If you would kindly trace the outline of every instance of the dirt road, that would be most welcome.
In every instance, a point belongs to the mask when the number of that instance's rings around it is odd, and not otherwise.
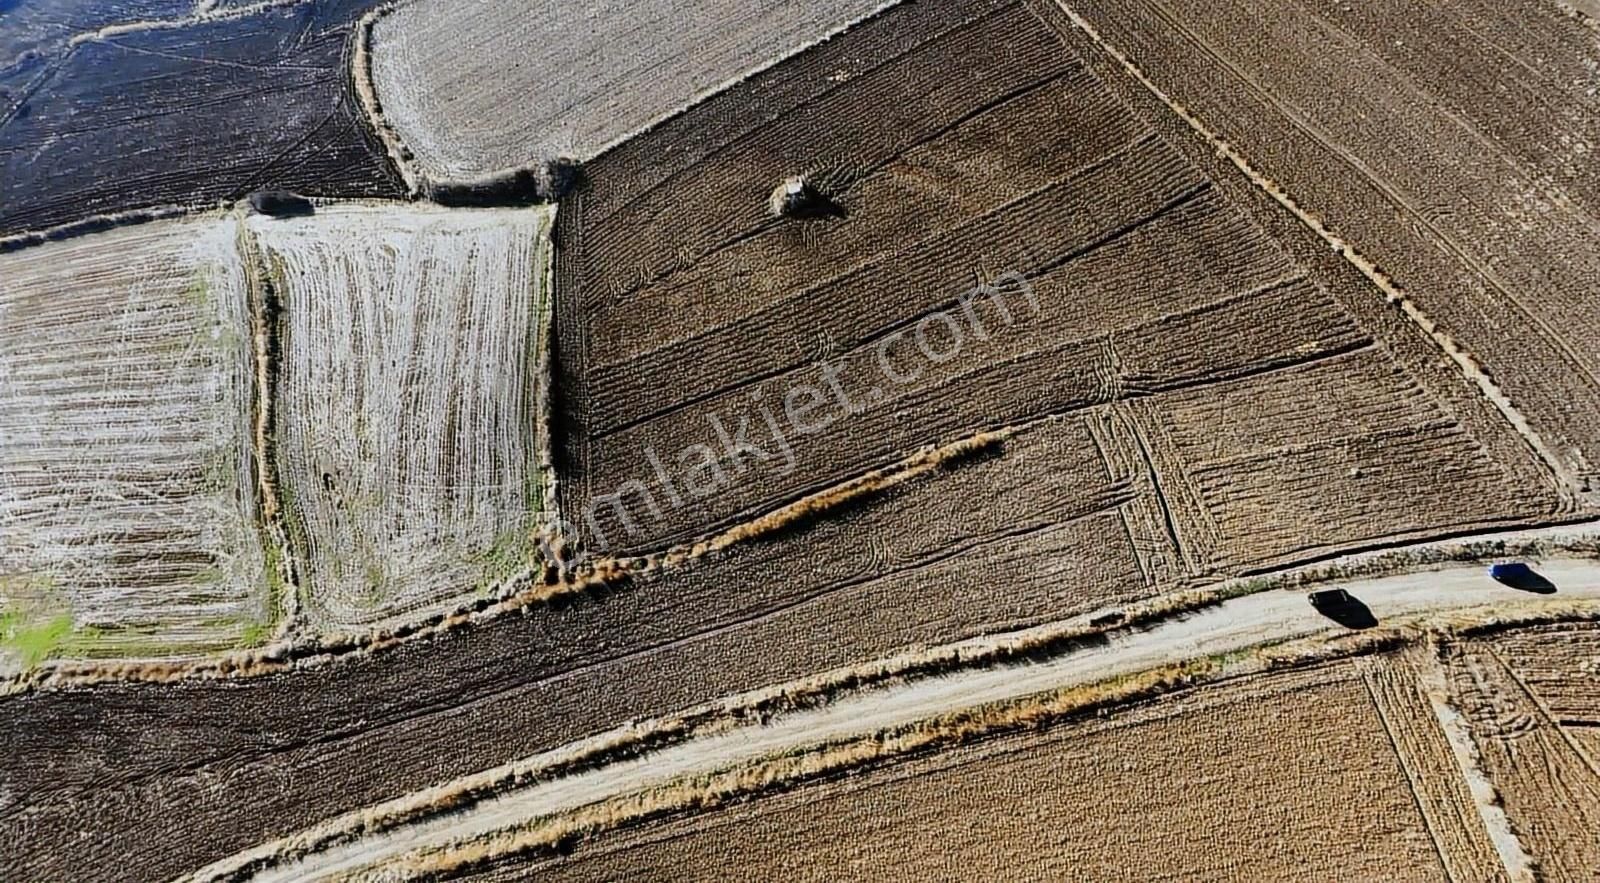
[[[967,706],[1019,697],[1048,689],[1093,682],[1170,663],[1343,628],[1312,609],[1301,592],[1276,591],[1241,597],[1149,628],[1114,634],[1108,642],[1041,663],[957,673],[868,692],[817,709],[777,716],[771,722],[693,740],[632,760],[505,794],[448,817],[429,820],[340,846],[261,873],[259,880],[328,880],[355,869],[386,863],[419,849],[488,833],[538,817],[650,787],[682,775],[712,771],[795,748],[905,724]],[[1556,586],[1552,594],[1523,592],[1492,581],[1482,566],[1470,565],[1343,583],[1344,587],[1366,605],[1378,622],[1407,615],[1491,605],[1498,607],[1533,606],[1548,600],[1600,599],[1600,562],[1586,559],[1556,559],[1539,565],[1538,572]],[[206,880],[236,861],[232,858],[195,876]]]

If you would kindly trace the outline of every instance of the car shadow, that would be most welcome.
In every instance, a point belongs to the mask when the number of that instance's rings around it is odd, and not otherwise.
[[[1553,582],[1524,564],[1511,564],[1494,567],[1491,572],[1491,577],[1501,584],[1520,591],[1538,594],[1553,594],[1558,590]]]
[[[1378,620],[1369,607],[1358,599],[1352,598],[1348,601],[1332,607],[1319,608],[1319,613],[1341,625],[1351,629],[1365,629],[1377,626]]]

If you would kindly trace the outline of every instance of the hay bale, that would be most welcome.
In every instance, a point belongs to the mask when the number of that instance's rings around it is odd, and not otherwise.
[[[772,192],[769,198],[769,209],[773,217],[799,219],[812,219],[834,217],[845,217],[846,213],[842,207],[803,176],[792,176],[780,183]]]

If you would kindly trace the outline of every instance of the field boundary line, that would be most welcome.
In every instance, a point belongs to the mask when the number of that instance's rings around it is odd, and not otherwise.
[[[70,661],[46,665],[0,680],[0,695],[113,682],[163,683],[186,679],[223,679],[263,675],[333,662],[343,658],[381,652],[411,640],[430,637],[564,598],[601,591],[637,576],[672,567],[819,516],[849,502],[882,493],[906,481],[959,464],[984,453],[1018,430],[1013,428],[977,432],[941,446],[928,445],[895,462],[802,497],[710,535],[657,552],[621,558],[604,558],[556,573],[556,582],[537,582],[535,577],[550,576],[552,562],[540,561],[505,581],[505,595],[468,601],[455,609],[420,620],[360,631],[303,636],[300,640],[281,640],[259,650],[215,656],[178,659],[134,659],[105,662]]]
[[[1453,631],[1455,623],[1427,624],[1425,612],[1376,633],[1320,635],[1301,640],[1269,640],[1227,652],[1188,658],[1125,675],[1054,688],[1024,696],[952,708],[940,714],[838,740],[813,743],[705,773],[687,773],[651,787],[500,828],[485,835],[402,852],[397,861],[366,866],[400,873],[400,879],[431,879],[433,874],[475,867],[485,861],[548,851],[560,855],[591,838],[685,812],[700,812],[742,799],[756,799],[792,790],[836,774],[857,774],[915,756],[1080,720],[1089,715],[1114,713],[1182,691],[1210,687],[1245,676],[1307,671],[1374,654],[1392,654]]]
[[[533,320],[536,326],[533,418],[535,423],[532,456],[540,476],[539,527],[535,531],[535,539],[548,545],[559,542],[559,532],[552,527],[563,523],[559,494],[560,488],[554,441],[556,420],[555,359],[556,323],[558,318],[556,282],[557,278],[555,231],[563,213],[558,202],[548,206],[548,213],[538,245],[542,258],[535,284],[542,285],[542,313]],[[544,572],[558,566],[558,562],[533,562],[545,581],[558,580],[560,575]],[[514,574],[505,584],[512,585],[516,579]]]
[[[42,228],[24,229],[0,236],[0,254],[18,251],[56,241],[61,241],[155,221],[224,212],[231,203],[220,200],[214,204],[195,206],[177,204],[98,214]]]
[[[385,652],[409,642],[471,627],[563,598],[599,591],[638,575],[674,565],[790,525],[798,517],[814,517],[832,506],[817,508],[819,494],[814,494],[692,544],[641,557],[602,560],[577,573],[564,573],[555,584],[531,585],[533,572],[507,582],[524,588],[498,598],[480,599],[429,619],[361,632],[316,636],[302,643],[281,641],[253,651],[177,660],[157,659],[53,663],[0,680],[0,696],[111,683],[166,683],[182,680],[241,679],[336,663],[344,659]],[[1286,587],[1298,587],[1337,580],[1428,570],[1452,563],[1476,563],[1502,557],[1600,557],[1600,520],[1588,517],[1542,527],[1459,532],[1397,546],[1378,544],[1335,555],[1241,574],[1203,588],[1230,597]],[[941,448],[929,446],[899,462],[844,483],[855,488],[854,493],[834,497],[839,505],[977,453],[1025,427],[1062,417],[1047,414],[1018,426],[966,438]],[[1148,600],[1173,604],[1197,589],[1187,588]],[[836,486],[821,493],[837,494],[843,486]],[[895,475],[913,467],[916,474]]]
[[[352,54],[352,77],[361,103],[366,124],[376,133],[414,198],[434,187],[456,187],[497,180],[523,172],[539,172],[555,157],[541,157],[525,163],[512,165],[475,176],[446,175],[436,178],[419,163],[401,135],[384,117],[372,72],[373,30],[382,19],[404,8],[419,4],[425,0],[392,0],[373,8],[361,16],[355,27],[355,50]],[[695,107],[903,4],[907,0],[884,0],[872,9],[776,56],[768,58],[752,69],[689,95],[686,101],[668,109],[647,124],[619,135],[593,149],[588,156],[575,157],[580,163],[587,163],[683,115]],[[260,6],[291,5],[309,0],[263,0]]]
[[[1392,747],[1448,880],[1463,883],[1484,879],[1474,872],[1473,857],[1459,852],[1474,845],[1492,853],[1492,845],[1486,830],[1473,831],[1463,823],[1467,818],[1477,819],[1477,813],[1467,783],[1458,779],[1452,783],[1460,786],[1459,796],[1466,798],[1464,803],[1448,797],[1429,799],[1424,782],[1430,774],[1425,757],[1418,756],[1417,746],[1397,735],[1397,731],[1407,729],[1406,718],[1412,718],[1411,727],[1427,728],[1450,750],[1444,735],[1439,729],[1426,696],[1418,685],[1416,667],[1412,659],[1418,651],[1413,649],[1382,657],[1362,659],[1359,664],[1364,685]],[[1427,716],[1426,722],[1417,719],[1403,706],[1406,695],[1416,699],[1419,712]],[[1452,838],[1447,831],[1452,818],[1464,824]],[[1452,753],[1442,760],[1453,766],[1454,758]]]
[[[422,879],[508,857],[569,849],[591,839],[671,815],[706,811],[737,800],[758,798],[792,790],[831,775],[875,769],[918,754],[951,749],[970,742],[1072,721],[1095,712],[1106,712],[1264,668],[1253,660],[1242,664],[1204,658],[1074,687],[1064,687],[1019,700],[983,704],[852,738],[822,743],[745,762],[711,773],[687,774],[644,790],[612,796],[599,802],[441,846],[422,846],[396,856],[397,861],[367,866],[396,872],[402,880]]]
[[[1531,703],[1545,719],[1558,738],[1568,746],[1583,765],[1587,767],[1596,777],[1600,777],[1600,768],[1551,710],[1548,704],[1527,683],[1525,679],[1497,648],[1490,644],[1485,644],[1482,648],[1488,655],[1497,661],[1511,681],[1515,683]]]
[[[1337,580],[1382,578],[1511,555],[1562,560],[1594,558],[1600,551],[1600,521],[1578,538],[1556,536],[1556,546],[1538,534],[1555,534],[1552,530],[1513,532],[1515,539],[1445,540],[1403,549],[1350,555],[1340,561],[1314,563],[1263,577],[1237,578],[1223,583],[1160,595],[1133,604],[1103,608],[1019,631],[976,636],[956,643],[908,649],[891,656],[861,662],[777,685],[729,695],[652,719],[654,723],[689,719],[703,733],[776,711],[803,710],[851,696],[889,681],[959,673],[1022,661],[1047,660],[1076,649],[1083,638],[1094,644],[1107,634],[1155,624],[1200,612],[1226,600],[1278,589],[1293,590]],[[1600,610],[1580,600],[1575,607],[1545,606],[1530,612],[1469,620],[1463,628],[1475,634],[1531,624],[1600,621]],[[196,678],[244,676],[337,662],[339,657],[283,658],[281,654],[253,668],[201,672]],[[485,694],[454,707],[458,710],[514,690],[515,686]],[[1120,620],[1095,626],[1089,624],[1105,613],[1121,614]],[[144,680],[172,679],[183,673],[157,671]],[[403,726],[412,716],[401,716],[380,726]],[[635,722],[595,737],[644,726]],[[701,713],[707,708],[721,710],[710,719]],[[373,649],[359,646],[353,652]]]
[[[586,161],[599,157],[625,143],[653,130],[671,120],[680,117],[693,108],[798,56],[903,4],[907,0],[884,0],[875,7],[851,20],[827,30],[819,37],[800,45],[793,46],[787,51],[744,73],[730,78],[690,97],[689,101],[670,110],[651,123],[617,137],[596,149]]]
[[[655,802],[667,795],[670,812],[686,808],[706,809],[735,794],[752,796],[787,789],[837,768],[862,768],[920,750],[945,746],[920,738],[938,730],[940,724],[954,720],[963,724],[962,737],[999,734],[971,717],[976,709],[1027,709],[1043,697],[1072,696],[1071,704],[1058,717],[1076,716],[1095,709],[1124,705],[1211,680],[1203,675],[1218,673],[1208,662],[1195,661],[1165,665],[1129,675],[961,709],[889,729],[801,746],[792,751],[749,759],[719,772],[675,778],[638,792],[620,794],[593,804],[555,813],[517,833],[540,834],[539,823],[583,815],[596,807],[613,808],[620,803]],[[320,849],[357,842],[367,836],[380,835],[466,808],[476,802],[609,763],[637,757],[635,752],[593,755],[583,767],[571,767],[562,761],[579,756],[585,747],[600,748],[606,740],[597,737],[361,810],[356,810],[312,828],[224,859],[183,879],[187,881],[243,881],[258,873],[305,857]],[[710,784],[731,773],[741,781],[740,788],[710,804],[670,802],[714,792]],[[609,824],[584,830],[586,836],[646,821],[660,813],[629,810],[609,817]],[[740,776],[748,770],[791,764],[798,767],[778,776]],[[711,736],[728,727],[683,732],[683,736],[657,748],[670,747],[698,736]],[[1283,668],[1313,668],[1319,659],[1277,662]],[[1240,668],[1260,669],[1272,663],[1253,660]],[[519,843],[512,849],[537,848],[544,843]],[[828,758],[828,768],[816,769],[816,758]],[[856,748],[872,748],[869,756],[857,755]]]
[[[190,26],[247,17],[271,10],[310,4],[316,0],[263,0],[239,6],[219,7],[214,0],[201,0],[190,15],[171,19],[155,19],[116,23],[94,30],[77,33],[68,40],[66,46],[69,51],[85,43],[103,40],[122,35],[157,30],[177,29]]]
[[[371,50],[374,26],[382,19],[404,4],[406,0],[394,0],[379,5],[363,14],[354,25],[352,37],[353,44],[350,67],[351,81],[360,106],[363,123],[378,139],[403,182],[409,195],[415,198],[422,192],[422,177],[416,165],[413,155],[383,113],[372,74],[372,61]]]
[[[1103,644],[1106,635],[1171,622],[1174,615],[1196,613],[1242,594],[1277,587],[1250,584],[1212,592],[1189,592],[1152,599],[1112,626],[1092,625],[1092,614],[1008,635],[986,636],[830,671],[796,681],[723,697],[683,711],[631,723],[428,789],[351,812],[210,865],[210,872],[233,869],[221,879],[239,879],[239,870],[271,865],[273,856],[344,845],[364,834],[381,834],[402,825],[466,809],[476,803],[555,778],[572,775],[755,723],[764,724],[775,714],[808,711],[911,679],[928,682],[942,675],[1028,663],[1041,663]],[[1523,600],[1526,611],[1479,605],[1460,610],[1426,610],[1400,616],[1384,628],[1356,634],[1322,631],[1301,638],[1269,639],[1240,647],[1263,648],[1262,660],[1278,668],[1395,647],[1423,634],[1418,621],[1455,631],[1517,627],[1547,622],[1600,621],[1600,608],[1593,600],[1554,604]],[[1234,660],[1240,651],[1228,648],[1221,656]]]
[[[265,254],[258,248],[241,209],[232,214],[237,228],[237,246],[244,269],[255,372],[255,394],[252,404],[252,451],[255,461],[262,533],[275,554],[267,555],[265,578],[277,597],[268,598],[278,608],[271,613],[279,619],[274,638],[284,640],[296,626],[301,602],[295,553],[286,528],[278,481],[275,435],[276,397],[282,341],[280,315],[284,307]]]
[[[1413,768],[1413,762],[1401,748],[1389,718],[1389,711],[1378,697],[1372,682],[1373,677],[1378,676],[1375,672],[1364,670],[1360,682],[1367,695],[1408,786],[1408,791],[1429,835],[1429,840],[1446,873],[1447,879],[1454,880],[1449,861],[1434,829],[1435,825],[1418,790],[1417,773]],[[1374,662],[1369,658],[1362,661]]]
[[[1473,799],[1474,804],[1510,879],[1516,883],[1532,883],[1537,879],[1535,861],[1517,837],[1503,808],[1497,788],[1481,766],[1478,750],[1465,717],[1453,702],[1447,674],[1439,657],[1448,648],[1439,648],[1418,667],[1418,682],[1431,705]]]
[[[1555,331],[1543,317],[1525,307],[1509,283],[1490,267],[1467,252],[1454,236],[1443,231],[1420,209],[1368,166],[1365,161],[1335,143],[1322,127],[1295,108],[1278,99],[1255,78],[1216,51],[1204,38],[1178,23],[1175,15],[1159,0],[1149,0],[1156,12],[1231,75],[1236,77],[1293,126],[1312,138],[1319,146],[1351,168],[1393,205],[1409,213],[1414,221],[1430,233],[1435,245],[1492,287],[1533,325],[1574,371],[1600,387],[1600,376],[1575,353],[1567,340]],[[1540,176],[1529,172],[1518,162],[1504,153],[1499,144],[1456,115],[1454,111],[1441,105],[1439,110],[1499,153],[1499,158],[1528,180],[1537,182]],[[1537,183],[1547,199],[1573,210],[1594,225],[1597,220],[1585,210],[1575,205],[1563,194],[1545,189]],[[1364,47],[1362,51],[1387,68],[1393,69],[1389,62]],[[1340,26],[1318,16],[1319,21],[1344,34]],[[1575,478],[1569,480],[1576,488],[1580,483]]]
[[[585,802],[580,794],[553,798],[571,805],[530,812],[500,803],[491,810],[496,819],[473,835],[434,838],[435,845],[400,844],[379,862],[338,859],[340,867],[399,872],[399,879],[410,879],[517,854],[562,852],[591,838],[679,812],[707,810],[730,801],[780,793],[834,775],[871,769],[915,755],[1057,724],[1240,675],[1314,669],[1319,665],[1402,649],[1468,625],[1497,621],[1500,609],[1479,606],[1466,611],[1421,611],[1399,617],[1386,627],[1357,634],[1321,632],[1301,638],[1269,638],[1212,653],[1198,653],[1124,673],[987,700],[965,701],[862,729],[766,749],[744,758],[736,746],[730,764],[707,758],[655,782],[631,788],[632,777],[620,773],[602,781],[597,799]],[[588,757],[587,766],[554,773],[548,762],[560,749],[470,776],[423,794],[413,794],[361,810],[218,862],[185,880],[241,880],[315,856],[321,849],[347,847],[370,838],[404,838],[407,826],[438,826],[453,817],[458,822],[479,803],[501,800],[524,788],[538,788],[566,776],[598,770],[614,763],[642,764],[646,755],[703,737],[715,738],[742,727],[767,725],[765,715],[751,714],[704,728],[686,727],[682,716],[634,725],[666,724],[674,729],[671,741],[607,757],[603,751]],[[1600,616],[1592,601],[1583,609],[1591,619]]]
[[[1554,477],[1562,507],[1573,508],[1580,483],[1474,357],[1413,302],[1405,289],[1350,243],[1327,227],[1323,221],[1299,204],[1285,189],[1258,170],[1253,163],[1146,75],[1131,58],[1107,41],[1091,23],[1069,5],[1070,0],[1054,0],[1070,22],[1210,145],[1219,155],[1230,162],[1251,182],[1308,227],[1382,292],[1387,302],[1395,306],[1444,353],[1495,408]]]
[[[315,849],[359,839],[359,835],[381,833],[513,790],[577,773],[765,720],[771,714],[816,708],[844,695],[867,691],[878,683],[915,673],[908,667],[927,657],[948,657],[973,666],[983,664],[985,638],[974,638],[961,643],[830,670],[803,679],[723,697],[680,712],[630,724],[381,804],[351,812],[276,842],[276,850],[267,843],[213,866],[236,865],[220,878],[229,880],[273,851]],[[1064,630],[1057,640],[1090,642],[1113,628],[1082,625]],[[1159,615],[1170,614],[1175,606],[1169,602],[1160,605]],[[1204,606],[1216,601],[1196,598],[1195,605]]]

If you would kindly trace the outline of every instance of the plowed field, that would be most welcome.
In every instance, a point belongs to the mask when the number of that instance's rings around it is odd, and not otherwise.
[[[291,4],[270,4],[244,15],[186,22],[173,4],[125,3],[94,15],[30,14],[27,8],[46,4],[28,0],[19,14],[7,8],[3,27],[10,32],[13,14],[23,16],[16,26],[45,42],[34,50],[61,53],[31,64],[26,85],[11,86],[0,68],[0,86],[19,90],[9,103],[0,97],[0,235],[79,222],[96,216],[168,206],[197,207],[239,199],[252,190],[280,187],[327,196],[400,196],[403,187],[375,138],[364,127],[350,82],[347,53],[352,24],[372,0],[312,0]],[[158,24],[138,20],[162,13],[174,16]],[[98,27],[129,25],[102,35]]]
[[[1309,876],[1399,880],[1448,880],[1387,728],[1363,681],[1348,664],[1312,677],[1299,673],[1209,689],[1118,714],[1108,721],[1067,725],[1043,735],[1010,739],[891,767],[693,818],[658,825],[577,850],[571,859],[474,877],[511,881],[529,873],[555,880],[774,878],[805,880],[859,879],[1086,878],[1109,880],[1299,880]]]
[[[447,0],[400,4],[375,23],[370,50],[374,86],[385,117],[426,176],[436,180],[478,177],[567,155],[586,159],[779,58],[798,51],[885,5],[884,0],[822,0],[801,4],[770,0],[691,4],[663,1],[570,5],[524,0],[464,6]]]
[[[558,230],[558,316],[566,513],[592,548],[633,551],[685,541],[890,461],[909,450],[979,430],[1110,405],[1152,474],[1189,572],[1234,572],[1321,555],[1397,536],[1460,530],[1555,513],[1559,505],[1549,471],[1459,373],[1440,372],[1438,344],[1383,309],[1384,293],[1345,267],[1303,258],[1307,231],[1282,210],[1260,205],[1231,168],[1219,171],[1190,159],[1192,132],[1169,134],[1170,112],[1134,112],[1062,39],[1072,27],[1024,4],[980,1],[896,8],[677,117],[595,161]],[[766,194],[788,175],[803,175],[839,206],[834,217],[810,221],[769,216]]]
[[[1445,661],[1453,700],[1467,722],[1483,771],[1494,785],[1513,834],[1532,857],[1541,879],[1577,881],[1591,879],[1600,871],[1600,842],[1593,833],[1600,829],[1600,770],[1498,653],[1486,644],[1472,643],[1450,649]]]
[[[542,210],[451,211],[370,206],[325,210],[305,219],[252,218],[248,226],[277,296],[281,330],[274,386],[278,471],[307,600],[305,614],[316,629],[353,628],[428,610],[476,592],[488,592],[531,566],[532,534],[546,491],[535,448],[546,328],[549,213]]]
[[[553,514],[608,580],[560,586],[522,610],[292,665],[234,656],[237,677],[48,688],[0,697],[0,844],[0,879],[165,880],[340,815],[719,698],[963,639],[1050,623],[1188,588],[1382,547],[1580,518],[1600,470],[1600,326],[1595,32],[1555,4],[1378,0],[1357,8],[1291,0],[965,0],[716,6],[400,3],[355,33],[367,0],[301,0],[240,9],[201,3],[190,20],[68,37],[111,21],[75,15],[7,38],[43,54],[0,75],[0,235],[157,206],[199,207],[269,186],[337,196],[402,194],[380,138],[423,178],[470,178],[572,152],[588,161],[558,211],[321,203],[311,217],[209,216],[0,249],[0,657],[123,652],[147,638],[187,651],[260,641],[288,610],[312,633],[385,627],[523,583],[541,520]],[[556,879],[897,878],[1486,880],[1600,878],[1600,748],[1592,629],[1564,625],[1187,689],[1159,701],[899,759],[693,817],[669,818],[601,838],[536,869]],[[1276,591],[1090,640],[1136,671],[1333,627],[1298,596]],[[1475,568],[1392,575],[1399,611],[1543,600],[1495,583]],[[364,120],[350,75],[360,50],[369,52],[383,119]],[[890,479],[880,473],[961,441],[964,454]],[[937,679],[979,674],[1016,687],[1019,670],[997,666]],[[530,867],[489,868],[487,879],[522,879]],[[400,832],[356,831],[350,849]],[[1101,667],[1091,652],[1052,663]]]
[[[1068,5],[1169,98],[1247,158],[1254,167],[1379,265],[1466,350],[1481,359],[1546,440],[1573,485],[1586,488],[1600,458],[1600,436],[1591,416],[1600,411],[1598,314],[1590,293],[1600,262],[1595,137],[1600,125],[1593,75],[1600,53],[1586,16],[1543,2],[1494,3],[1487,0],[1443,4],[1397,1],[1357,4],[1092,0]]]

